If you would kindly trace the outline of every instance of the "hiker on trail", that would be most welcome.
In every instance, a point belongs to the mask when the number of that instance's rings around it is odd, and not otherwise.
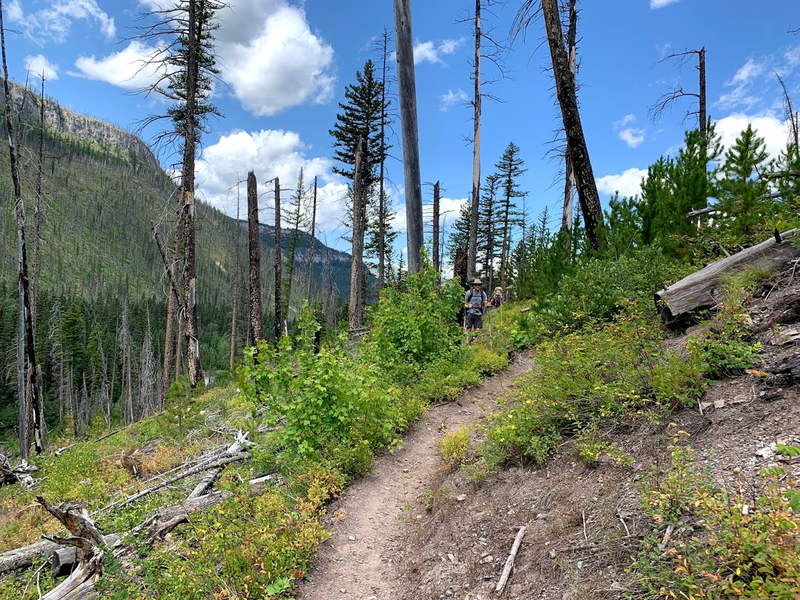
[[[498,287],[494,289],[494,293],[490,301],[490,305],[494,308],[498,308],[504,303],[502,288]]]
[[[465,306],[466,310],[465,321],[465,329],[468,336],[467,340],[469,344],[471,333],[482,329],[482,317],[484,308],[489,305],[486,293],[481,289],[482,281],[477,278],[472,281],[472,288],[465,293]]]

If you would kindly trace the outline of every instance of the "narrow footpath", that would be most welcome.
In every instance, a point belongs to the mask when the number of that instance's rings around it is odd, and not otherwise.
[[[474,425],[496,410],[498,397],[507,393],[514,381],[530,370],[533,361],[530,354],[518,355],[502,373],[490,378],[455,401],[431,407],[425,417],[406,435],[402,449],[393,455],[385,454],[375,460],[373,473],[349,485],[342,497],[329,505],[326,525],[333,535],[321,546],[314,567],[298,588],[297,598],[308,600],[411,600],[401,597],[402,585],[396,574],[397,557],[411,550],[403,548],[403,526],[425,510],[419,500],[432,486],[437,473],[442,467],[442,461],[435,447],[437,441],[449,432],[465,425]]]

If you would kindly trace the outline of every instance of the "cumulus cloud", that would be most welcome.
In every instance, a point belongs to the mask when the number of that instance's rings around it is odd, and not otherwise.
[[[282,188],[292,188],[296,183],[300,168],[304,169],[305,184],[310,184],[315,176],[319,176],[317,218],[318,228],[324,232],[331,232],[339,226],[345,215],[345,201],[348,189],[346,181],[331,172],[332,162],[327,158],[308,158],[305,153],[308,148],[296,132],[280,130],[263,130],[251,132],[237,130],[222,136],[218,142],[205,148],[200,159],[196,164],[196,182],[198,193],[205,201],[231,216],[236,215],[236,182],[244,180],[249,170],[254,170],[259,183],[260,207],[264,209],[272,205],[271,187],[262,183],[279,176]],[[271,214],[264,212],[263,222],[271,223]],[[241,192],[242,203],[245,196],[244,187]]]
[[[681,0],[650,0],[650,7],[652,11],[658,9],[663,8],[676,3]]]
[[[30,13],[25,13],[20,0],[12,0],[6,8],[8,20],[21,30],[24,36],[34,42],[41,44],[48,39],[61,44],[66,41],[69,35],[74,21],[83,20],[95,24],[103,36],[108,40],[113,40],[116,36],[115,20],[99,7],[96,0],[57,0],[46,7]]]
[[[645,131],[646,130],[629,126],[637,120],[634,114],[628,114],[621,119],[615,122],[613,126],[614,131],[618,132],[618,137],[626,143],[630,148],[635,148],[645,141]]]
[[[633,197],[637,195],[641,195],[641,187],[642,179],[646,177],[647,173],[647,169],[630,168],[620,174],[608,175],[597,179],[598,192],[612,196],[617,192],[622,196]]]
[[[34,56],[27,56],[24,58],[25,70],[31,77],[38,79],[43,78],[48,81],[54,81],[58,79],[58,72],[59,66],[50,62],[42,53]]]
[[[139,90],[149,87],[164,75],[166,66],[152,63],[152,59],[157,56],[160,51],[157,47],[147,45],[134,39],[121,51],[99,58],[95,56],[80,56],[75,63],[76,71],[69,71],[70,75],[76,76],[88,79],[103,81],[128,90]]]
[[[218,14],[219,27],[215,33],[215,47],[221,80],[227,84],[231,92],[247,111],[256,116],[271,116],[297,105],[307,103],[322,104],[332,99],[336,80],[332,47],[310,30],[304,9],[289,4],[288,0],[235,0],[229,9],[223,9]],[[103,57],[82,58],[76,65],[81,76],[100,79],[127,89],[139,88],[142,81],[151,81],[159,74],[152,70],[137,73],[142,64],[142,58],[150,49],[141,44],[131,43],[125,50]],[[140,0],[140,5],[148,10],[165,10],[175,6],[175,0]]]
[[[446,64],[442,57],[448,55],[454,54],[463,43],[463,38],[458,39],[450,39],[440,40],[438,43],[433,41],[417,42],[414,46],[414,64],[420,64],[426,62],[433,64]]]
[[[456,105],[469,101],[466,93],[459,88],[457,91],[450,90],[445,94],[440,97],[440,110],[445,112],[448,111]]]
[[[720,135],[723,146],[727,149],[731,146],[750,123],[759,137],[764,138],[767,151],[771,158],[777,158],[782,150],[786,148],[789,135],[789,126],[787,122],[769,113],[754,116],[741,113],[735,113],[716,121],[716,133]]]
[[[229,84],[235,96],[249,112],[257,116],[270,116],[294,106],[308,102],[316,104],[325,103],[332,98],[336,79],[334,71],[333,48],[312,32],[302,9],[288,4],[285,0],[241,0],[232,10],[220,12],[221,24],[217,37],[222,79]]]

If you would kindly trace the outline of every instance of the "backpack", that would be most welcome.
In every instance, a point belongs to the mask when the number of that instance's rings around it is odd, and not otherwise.
[[[470,288],[470,294],[469,299],[464,304],[473,304],[473,308],[467,310],[469,311],[479,311],[479,313],[475,312],[471,314],[483,314],[484,309],[484,305],[487,299],[486,293],[482,290],[480,290],[479,295],[480,299],[479,306],[475,308],[473,300],[475,295],[476,295],[474,290]]]

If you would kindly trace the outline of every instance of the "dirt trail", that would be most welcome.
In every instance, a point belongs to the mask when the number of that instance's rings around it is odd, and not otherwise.
[[[330,506],[327,526],[334,533],[321,547],[314,567],[298,590],[298,598],[308,600],[400,600],[402,587],[396,571],[398,559],[406,549],[401,546],[404,523],[417,518],[425,509],[418,501],[430,488],[443,464],[434,444],[449,431],[478,422],[496,409],[497,398],[507,391],[515,379],[529,370],[532,364],[531,355],[521,355],[503,372],[464,394],[458,401],[435,406],[405,437],[403,448],[393,455],[386,454],[377,458],[371,474],[349,486],[344,495]]]

